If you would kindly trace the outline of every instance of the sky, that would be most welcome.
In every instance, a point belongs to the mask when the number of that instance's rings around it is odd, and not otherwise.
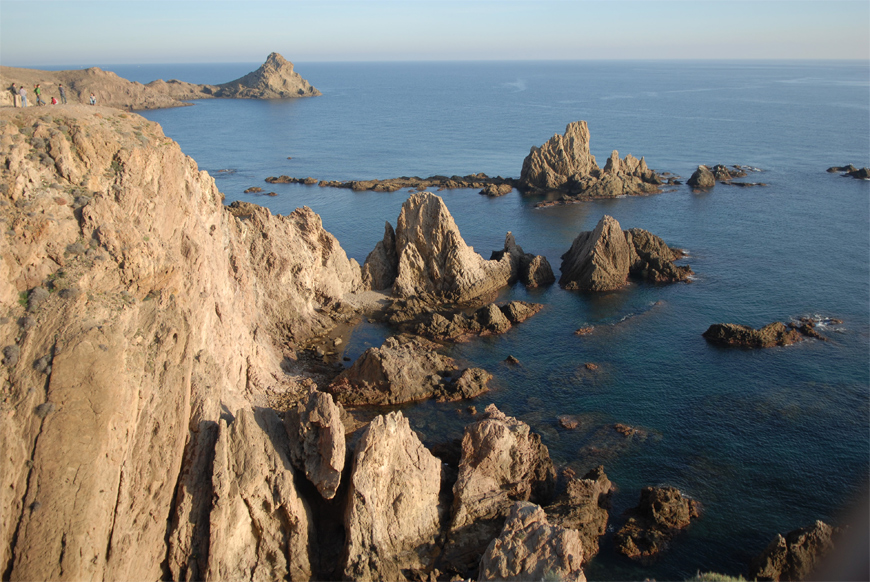
[[[260,62],[273,51],[294,62],[336,61],[674,59],[870,59],[870,0],[723,0],[632,0],[486,0],[298,1],[220,0],[100,0],[0,0],[0,64],[12,66],[56,66],[63,65],[232,62]]]

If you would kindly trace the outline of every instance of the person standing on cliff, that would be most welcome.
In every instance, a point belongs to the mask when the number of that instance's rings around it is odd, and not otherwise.
[[[21,96],[22,107],[26,108],[28,106],[27,101],[27,92],[23,84],[20,88],[19,92],[20,98]]]
[[[15,107],[19,107],[18,101],[19,93],[18,95],[18,90],[13,82],[11,86],[11,91],[13,98],[13,106]]]
[[[96,98],[93,92],[90,95],[90,100],[89,98],[90,105],[96,105]]]
[[[41,89],[39,84],[36,84],[34,88],[34,92],[36,96],[36,102],[37,106],[43,105],[47,104],[41,99]]]
[[[63,104],[67,104],[67,100],[66,96],[65,89],[62,84],[58,85],[61,102]]]

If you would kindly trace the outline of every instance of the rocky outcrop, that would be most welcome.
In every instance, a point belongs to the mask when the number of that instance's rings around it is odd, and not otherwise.
[[[472,397],[487,390],[486,384],[492,376],[483,370],[459,370],[454,360],[437,352],[439,346],[422,338],[404,335],[389,337],[380,347],[367,349],[351,367],[346,370],[330,385],[329,390],[339,402],[347,405],[396,404],[417,401],[430,398],[446,401]]]
[[[681,257],[682,253],[670,248],[658,237],[642,229],[632,229],[623,233],[618,222],[606,214],[596,226],[595,230],[580,233],[573,242],[570,250],[562,256],[560,284],[565,289],[596,291],[610,291],[624,286],[629,276],[653,282],[667,282],[688,281],[693,272],[688,266],[674,266],[673,261]]]
[[[687,181],[687,184],[693,188],[704,189],[714,188],[716,181],[716,179],[708,167],[704,165],[699,165],[698,167],[692,175]]]
[[[438,341],[462,341],[472,337],[502,334],[508,331],[515,325],[524,321],[539,311],[544,306],[521,301],[513,301],[501,306],[490,304],[479,308],[472,313],[467,315],[461,312],[444,313],[434,312],[425,312],[413,327],[414,333]]]
[[[59,97],[58,85],[64,86],[69,104],[88,104],[91,92],[96,96],[97,105],[130,110],[141,110],[190,105],[184,101],[219,97],[268,99],[312,96],[321,95],[318,91],[293,71],[293,65],[278,54],[273,52],[259,69],[241,78],[222,85],[201,85],[175,80],[166,81],[156,80],[145,85],[124,79],[112,72],[95,67],[80,70],[48,71],[0,66],[0,85],[7,87],[12,83],[30,88],[39,82],[46,100],[53,95]],[[0,106],[12,106],[12,95],[5,90],[0,93]]]
[[[481,561],[478,581],[503,581],[545,580],[552,579],[576,582],[585,582],[586,578],[582,569],[583,546],[579,535],[575,530],[549,524],[545,513],[539,506],[526,502],[517,502],[512,506],[499,536],[490,543]]]
[[[700,506],[698,502],[683,496],[679,490],[673,487],[647,487],[642,490],[638,506],[628,512],[629,517],[626,523],[615,535],[614,540],[617,551],[636,561],[646,564],[652,563],[661,552],[667,549],[671,539],[682,529],[688,526],[691,519],[696,518],[700,515]]]
[[[441,462],[424,447],[401,412],[393,412],[385,416],[377,416],[365,430],[355,450],[345,520],[347,542],[344,575],[347,580],[406,580],[406,570],[426,570],[434,561],[444,508],[439,499],[442,479]]]
[[[219,85],[214,93],[214,97],[238,98],[275,99],[284,98],[318,96],[322,94],[313,87],[295,71],[292,63],[283,58],[280,54],[272,52],[258,69],[238,79]]]
[[[565,488],[552,503],[544,508],[550,523],[578,531],[582,543],[583,551],[582,561],[585,565],[599,550],[599,538],[605,534],[610,506],[610,499],[614,488],[604,472],[603,467],[600,466],[588,472],[583,478],[576,478],[570,470],[565,469],[566,477]]]
[[[802,334],[797,330],[789,327],[781,322],[774,322],[759,329],[755,329],[748,326],[737,324],[713,324],[701,335],[710,342],[718,345],[751,348],[763,348],[777,346],[787,346],[802,340]]]
[[[467,302],[493,293],[515,278],[510,257],[497,261],[487,261],[465,244],[454,221],[442,199],[434,194],[424,192],[411,195],[403,205],[395,231],[394,250],[388,228],[383,241],[366,262],[369,266],[364,268],[367,273],[391,273],[393,269],[390,262],[396,256],[395,271],[397,275],[392,284],[392,292],[399,297],[421,296],[430,298],[435,302]],[[370,274],[372,284],[386,284],[387,278],[376,278]]]
[[[551,284],[555,282],[555,277],[548,261],[545,256],[527,253],[517,244],[511,232],[507,232],[504,248],[491,254],[490,260],[500,261],[507,257],[511,260],[512,271],[526,287],[532,288]]]
[[[834,549],[833,539],[839,531],[820,520],[812,526],[796,529],[783,536],[778,534],[761,554],[751,562],[749,572],[750,579],[764,581],[777,581],[781,580],[798,581],[809,577],[823,558]]]
[[[866,180],[870,179],[870,167],[857,168],[851,164],[847,165],[838,167],[836,166],[828,168],[826,171],[830,173],[842,173],[842,175],[858,179],[862,179]]]
[[[284,175],[267,177],[265,181],[269,183],[280,183],[316,185],[321,187],[344,188],[359,191],[393,192],[403,189],[410,189],[421,191],[433,188],[438,190],[473,189],[480,189],[482,194],[497,196],[509,193],[516,186],[516,180],[499,176],[490,177],[483,173],[478,173],[464,176],[453,175],[449,177],[440,175],[431,176],[426,178],[414,177],[403,177],[384,179],[340,181],[319,180],[310,177],[306,178],[301,178]]]
[[[508,194],[513,190],[513,186],[509,183],[497,184],[492,183],[486,185],[479,193],[479,194],[491,197],[499,197]]]
[[[564,135],[555,135],[540,147],[533,147],[523,163],[518,188],[525,193],[560,192],[564,194],[562,201],[656,193],[663,182],[660,176],[648,168],[643,157],[639,160],[630,155],[620,160],[617,150],[613,151],[603,170],[598,165],[589,148],[590,138],[588,127],[584,120],[568,124]]]
[[[211,533],[229,525],[210,521],[216,442],[242,427],[221,429],[221,418],[277,395],[304,395],[301,376],[293,370],[294,346],[346,318],[342,298],[360,283],[359,270],[309,209],[283,218],[251,205],[226,208],[213,180],[153,123],[138,116],[100,107],[70,105],[54,108],[48,120],[38,108],[0,110],[0,215],[7,233],[0,241],[0,302],[4,315],[0,328],[5,364],[0,370],[5,389],[0,421],[0,484],[5,493],[0,508],[0,558],[12,579],[56,579],[203,578],[208,570]]]
[[[515,501],[531,501],[537,503],[546,503],[552,495],[555,473],[548,451],[538,435],[532,433],[528,425],[501,412],[492,404],[487,407],[484,418],[466,427],[462,443],[462,450],[458,477],[453,489],[452,517],[443,559],[450,569],[463,574],[473,569],[489,543],[501,530],[511,507]]]
[[[289,455],[293,465],[311,481],[326,500],[334,497],[339,486],[345,462],[345,430],[342,420],[342,409],[333,400],[331,395],[314,390],[310,390],[307,400],[299,402],[295,408],[286,412],[284,421],[289,441]]]
[[[304,581],[311,578],[311,556],[314,539],[314,515],[295,489],[293,472],[286,454],[289,445],[282,422],[272,410],[264,409],[254,412],[245,407],[231,424],[221,420],[215,452],[213,476],[214,500],[209,520],[211,524],[207,579],[220,580],[237,579],[284,579]]]

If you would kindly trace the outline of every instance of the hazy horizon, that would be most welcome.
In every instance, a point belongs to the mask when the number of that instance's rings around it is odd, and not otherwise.
[[[238,63],[262,62],[269,53],[276,51],[292,62],[622,61],[697,60],[701,61],[820,60],[870,60],[870,3],[861,0],[817,1],[639,1],[439,1],[300,1],[278,2],[237,0],[233,2],[162,1],[0,0],[0,64],[25,68],[71,66],[106,63],[118,65]]]

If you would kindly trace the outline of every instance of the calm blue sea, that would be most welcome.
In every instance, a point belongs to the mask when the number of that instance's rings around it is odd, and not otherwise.
[[[868,481],[870,430],[870,183],[824,172],[831,165],[870,166],[870,66],[865,62],[489,62],[485,63],[317,63],[297,65],[297,71],[324,93],[320,98],[280,101],[204,100],[190,107],[144,112],[215,178],[228,203],[237,199],[258,202],[283,215],[304,204],[316,210],[350,256],[362,261],[382,236],[385,220],[394,224],[407,192],[371,193],[263,183],[273,174],[343,180],[474,173],[518,177],[525,154],[576,119],[588,121],[593,152],[601,165],[612,150],[645,157],[650,167],[688,177],[699,163],[746,164],[764,170],[749,179],[770,184],[765,188],[742,189],[720,185],[708,193],[694,194],[685,186],[657,195],[535,210],[537,199],[514,193],[492,200],[467,190],[441,192],[466,241],[487,259],[511,230],[524,250],[546,255],[555,270],[574,237],[610,213],[626,228],[642,227],[689,251],[695,282],[668,286],[634,284],[619,292],[591,295],[551,288],[529,292],[519,285],[502,295],[545,303],[544,311],[507,334],[454,346],[452,355],[493,372],[495,390],[473,402],[479,410],[490,402],[531,424],[542,436],[556,462],[583,472],[601,463],[616,486],[611,524],[618,529],[623,510],[636,505],[642,486],[671,484],[702,502],[704,513],[653,567],[641,568],[613,554],[609,536],[587,572],[589,579],[684,579],[701,569],[738,575],[776,534],[821,520],[842,524],[842,511]],[[746,351],[714,348],[700,336],[712,322],[733,322],[759,326],[778,320],[814,315],[844,320],[826,329],[830,342],[807,341],[793,347]],[[259,66],[257,62],[220,65],[105,66],[123,76],[143,83],[160,77],[214,83],[231,80]],[[427,403],[403,408],[428,443],[462,434],[468,403],[444,405]],[[387,328],[362,323],[346,350],[351,359],[384,339]],[[607,427],[617,422],[644,428],[647,439],[616,439]],[[562,413],[580,417],[580,429],[564,430],[555,418]],[[275,198],[242,194],[251,185],[278,192]],[[595,325],[595,333],[580,338],[575,329]],[[523,364],[512,369],[502,361],[512,354]],[[587,361],[600,366],[595,373],[584,369]]]

